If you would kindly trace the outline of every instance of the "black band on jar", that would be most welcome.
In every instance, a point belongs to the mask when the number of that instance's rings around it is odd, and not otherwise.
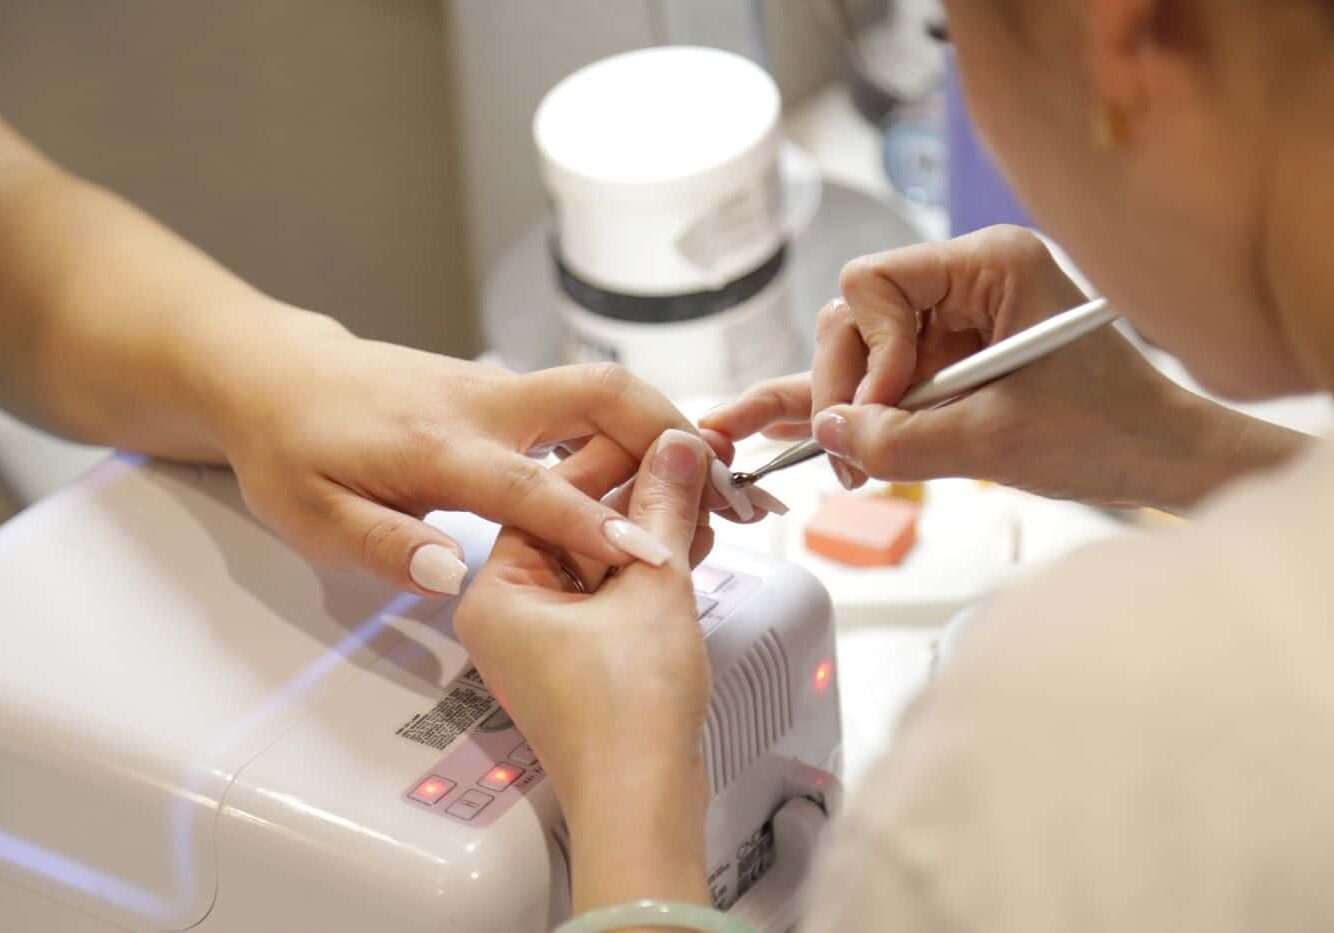
[[[785,263],[787,248],[785,243],[766,261],[750,272],[725,284],[718,289],[668,295],[636,295],[609,290],[589,283],[570,270],[561,259],[557,245],[553,241],[552,252],[560,287],[569,298],[584,309],[603,317],[630,323],[655,324],[676,323],[699,319],[734,307],[754,297],[778,277]]]

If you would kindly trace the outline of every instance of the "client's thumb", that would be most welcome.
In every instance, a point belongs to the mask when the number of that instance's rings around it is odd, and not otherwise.
[[[681,563],[686,562],[697,525],[701,498],[709,460],[705,443],[697,435],[671,428],[662,434],[644,460],[635,483],[628,518],[669,548],[673,559]]]

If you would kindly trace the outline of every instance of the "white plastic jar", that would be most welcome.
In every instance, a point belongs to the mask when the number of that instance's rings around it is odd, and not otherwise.
[[[554,215],[553,257],[559,282],[567,361],[617,360],[674,398],[733,392],[756,380],[785,371],[793,364],[797,346],[790,324],[787,282],[788,254],[779,175],[779,92],[770,75],[749,60],[723,50],[689,47],[662,47],[621,54],[585,67],[560,82],[543,99],[534,117],[534,135]]]

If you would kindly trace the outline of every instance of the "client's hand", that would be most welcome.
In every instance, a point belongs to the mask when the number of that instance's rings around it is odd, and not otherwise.
[[[1292,452],[1297,439],[1190,394],[1157,372],[1122,334],[1108,327],[1010,376],[943,407],[911,414],[892,407],[909,386],[989,345],[1086,300],[1035,235],[1018,228],[992,228],[948,242],[924,244],[857,259],[840,276],[844,298],[821,310],[814,372],[759,384],[732,405],[711,412],[700,425],[738,439],[759,431],[780,439],[813,435],[830,454],[841,481],[851,489],[870,475],[881,479],[920,480],[956,475],[987,479],[1050,496],[1109,505],[1153,505],[1182,510],[1235,473],[1276,462]]]
[[[707,799],[699,739],[709,697],[709,671],[689,574],[709,451],[698,436],[670,429],[651,448],[635,481],[627,516],[669,547],[671,557],[659,568],[639,562],[625,567],[590,594],[581,593],[566,570],[570,558],[531,535],[509,527],[501,533],[490,560],[468,590],[455,615],[455,631],[488,684],[531,743],[554,784],[571,829],[576,909],[645,897],[705,900],[703,822]],[[618,459],[605,444],[591,443],[556,468],[569,483],[594,497],[621,481]]]
[[[608,523],[619,516],[613,508],[588,496],[525,453],[557,443],[599,437],[611,442],[600,447],[622,480],[632,475],[651,444],[665,428],[696,430],[664,396],[622,368],[602,365],[567,366],[523,375],[408,348],[356,338],[323,317],[289,311],[270,315],[262,352],[245,343],[242,353],[215,362],[221,443],[253,511],[312,560],[367,570],[405,589],[429,594],[456,593],[464,573],[459,545],[420,519],[435,508],[468,511],[524,530],[593,560],[614,566],[649,556],[654,542],[618,536]],[[716,435],[710,438],[723,458],[731,457],[730,444]],[[713,490],[710,505],[722,511],[726,502]]]

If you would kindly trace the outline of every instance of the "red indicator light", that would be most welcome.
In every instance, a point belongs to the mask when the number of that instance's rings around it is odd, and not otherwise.
[[[430,776],[419,783],[409,794],[411,798],[429,806],[437,803],[442,799],[456,786],[454,782],[439,776]]]
[[[502,765],[493,766],[478,782],[481,787],[496,791],[503,791],[525,773],[525,769],[512,765]]]
[[[828,685],[832,677],[833,670],[831,661],[825,660],[820,662],[815,671],[813,680],[815,688],[819,691],[823,691]]]

